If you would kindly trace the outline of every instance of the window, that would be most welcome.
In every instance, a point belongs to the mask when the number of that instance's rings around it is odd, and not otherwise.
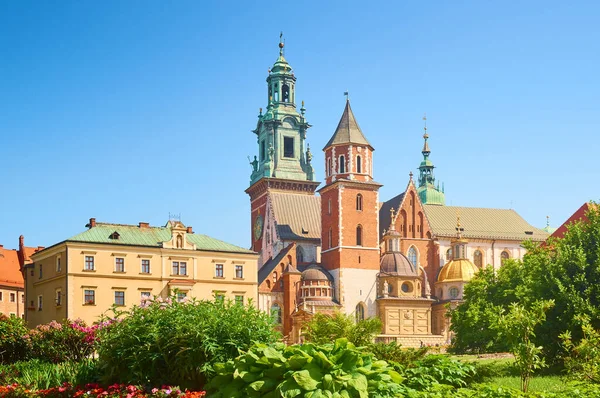
[[[360,225],[358,225],[356,229],[356,245],[358,246],[362,246],[362,226]]]
[[[115,291],[114,294],[114,304],[120,306],[124,306],[125,304],[125,292],[123,291]]]
[[[62,294],[61,290],[56,290],[55,296],[55,300],[56,306],[61,306],[62,304]]]
[[[115,272],[125,272],[124,265],[124,258],[120,258],[118,257],[116,258],[115,259]]]
[[[296,259],[297,263],[303,263],[304,261],[304,251],[302,247],[298,246],[296,252]]]
[[[244,305],[244,296],[242,295],[236,295],[235,298],[235,304],[240,305]]]
[[[185,262],[173,261],[172,264],[172,275],[187,275],[187,263]]]
[[[25,301],[25,297],[24,294],[21,294],[21,303],[25,304],[24,303]],[[1,300],[1,296],[0,298]]]
[[[282,98],[283,102],[289,102],[289,87],[287,84],[283,84],[282,87]]]
[[[150,259],[142,259],[141,262],[141,273],[150,273]]]
[[[483,258],[482,253],[480,250],[476,250],[474,253],[474,263],[478,268],[482,268],[483,262]]]
[[[284,152],[283,156],[286,158],[293,158],[294,156],[294,138],[292,137],[284,137]]]
[[[412,284],[408,282],[404,282],[401,286],[401,288],[402,292],[407,293],[409,293],[413,291],[413,286]]]
[[[452,299],[456,299],[459,295],[459,289],[456,287],[451,287],[449,290],[449,294]]]
[[[16,302],[16,294],[14,293],[10,293],[10,302]]]
[[[151,292],[149,291],[143,291],[141,292],[140,293],[140,297],[142,301],[151,298]]]
[[[450,261],[452,258],[452,250],[451,248],[446,251],[446,261]]]
[[[95,290],[84,290],[84,304],[87,305],[95,305]]]
[[[365,319],[365,313],[363,305],[359,303],[356,307],[355,310],[355,317],[357,322],[361,321]]]
[[[362,173],[362,172],[361,156],[357,154],[356,160],[357,164],[356,165],[356,172],[358,173]]]
[[[330,227],[328,234],[328,248],[332,248],[332,230]]]
[[[260,160],[263,161],[265,160],[266,156],[266,145],[265,140],[262,140],[260,144]]]
[[[240,279],[244,277],[243,274],[243,266],[241,265],[236,265],[235,268],[235,272],[236,278],[238,278]]]
[[[0,292],[0,301],[3,301],[3,292]]]
[[[407,256],[412,265],[416,268],[417,264],[417,252],[414,246],[411,246],[408,252]]]
[[[341,174],[345,173],[345,158],[343,155],[339,157],[339,173]]]
[[[274,287],[277,281],[277,272],[273,272],[272,276]]]
[[[331,200],[329,197],[328,202],[328,215],[331,215]]]
[[[270,290],[271,286],[271,281],[267,279],[266,281],[266,285],[268,289],[269,288]]]
[[[510,258],[508,251],[504,250],[501,254],[501,264],[505,264],[503,263]]]
[[[44,296],[40,295],[38,297],[38,311],[41,311],[43,306],[43,297]]]
[[[224,277],[224,265],[222,264],[216,264],[215,267],[215,277],[221,278]]]
[[[39,279],[42,279],[43,274],[42,265],[43,264],[39,264]]]
[[[332,158],[328,158],[327,161],[327,175],[330,176],[332,175]]]
[[[361,194],[357,194],[356,201],[356,210],[358,211],[362,211],[363,207],[363,198]]]
[[[178,302],[183,302],[187,297],[187,292],[178,291],[177,294],[177,298]]]
[[[282,311],[280,306],[276,303],[274,303],[271,307],[271,311],[270,311],[273,321],[277,324],[281,324],[282,322]]]
[[[220,302],[224,302],[224,297],[225,299],[224,293],[220,292],[216,292],[218,293],[215,293],[215,301]]]
[[[61,272],[61,258],[59,257],[57,257],[56,262],[56,272]]]
[[[85,263],[84,270],[89,271],[91,271],[95,269],[94,266],[94,257],[92,256],[85,256]]]

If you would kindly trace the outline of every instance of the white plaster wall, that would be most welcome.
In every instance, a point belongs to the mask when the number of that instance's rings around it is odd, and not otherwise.
[[[509,253],[511,259],[517,259],[521,260],[527,251],[522,247],[520,241],[497,241],[493,242],[492,240],[470,240],[466,248],[467,250],[467,258],[474,262],[474,252],[479,249],[483,254],[483,265],[494,265],[494,269],[497,270],[501,264],[501,253],[505,250]],[[440,252],[439,263],[441,268],[447,261],[446,258],[446,251],[451,248],[451,239],[439,239],[439,240]]]
[[[353,314],[358,303],[363,302],[366,306],[366,316],[371,317],[376,317],[376,276],[379,270],[371,270],[344,268],[330,271],[335,281],[335,291],[336,297],[342,305],[342,310],[347,314]]]
[[[283,310],[283,294],[279,293],[260,293],[259,291],[258,298],[258,306],[259,310],[270,314],[270,309],[273,303],[277,302]]]

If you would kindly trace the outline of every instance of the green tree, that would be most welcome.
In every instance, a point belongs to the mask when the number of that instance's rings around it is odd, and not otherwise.
[[[382,324],[379,318],[370,318],[356,322],[353,316],[344,314],[339,311],[332,315],[317,313],[313,317],[306,325],[305,339],[316,344],[323,344],[330,343],[340,338],[346,338],[348,341],[357,346],[365,346],[372,343],[374,336],[381,332]]]
[[[563,341],[563,346],[566,350],[566,354],[564,362],[569,377],[592,383],[600,383],[600,331],[594,329],[590,323],[589,317],[585,316],[578,316],[577,319],[581,322],[581,326],[583,333],[583,337],[576,346],[573,342],[570,331],[565,332],[559,336]]]
[[[499,318],[497,328],[501,337],[505,339],[509,347],[509,351],[515,356],[516,365],[520,372],[521,378],[521,388],[523,392],[527,392],[530,379],[535,371],[546,366],[545,360],[541,357],[542,351],[542,347],[537,345],[532,341],[535,337],[535,330],[536,326],[544,322],[546,318],[546,311],[554,306],[553,300],[546,301],[535,301],[529,310],[523,306],[515,303],[510,305],[510,311],[506,314],[502,314]]]

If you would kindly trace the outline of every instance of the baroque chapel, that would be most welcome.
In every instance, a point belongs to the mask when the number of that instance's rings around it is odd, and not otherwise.
[[[531,226],[513,210],[446,206],[444,186],[436,182],[426,126],[417,182],[411,172],[404,191],[384,202],[379,195],[380,183],[375,180],[374,148],[361,130],[347,98],[339,123],[323,148],[325,182],[316,181],[307,134],[310,127],[303,101],[298,111],[296,100],[296,75],[284,56],[284,44],[279,42],[279,55],[267,76],[267,109],[260,109],[256,127],[253,131],[257,139],[258,153],[251,162],[250,186],[246,189],[251,205],[251,249],[259,253],[258,268],[259,308],[273,314],[287,342],[302,342],[303,324],[316,313],[331,313],[338,311],[354,315],[357,320],[377,316],[382,320],[383,328],[379,341],[397,341],[406,346],[425,344],[445,344],[450,338],[449,321],[445,315],[447,305],[454,306],[462,300],[463,287],[479,269],[489,264],[496,269],[508,258],[522,258],[525,252],[521,244],[526,239],[542,241],[548,237],[547,232]]]

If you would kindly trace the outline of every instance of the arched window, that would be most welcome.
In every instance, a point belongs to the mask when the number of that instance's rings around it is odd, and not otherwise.
[[[362,173],[362,164],[361,160],[362,160],[360,155],[357,155],[356,160],[356,172],[358,173]]]
[[[356,320],[357,322],[361,321],[365,319],[365,312],[364,307],[362,303],[358,303],[355,309],[355,314]]]
[[[266,285],[268,289],[269,288],[270,290],[271,286],[271,281],[267,279],[266,281]]]
[[[451,248],[446,251],[446,261],[450,261],[452,258],[452,250]]]
[[[280,305],[276,303],[272,304],[270,311],[271,315],[271,316],[273,320],[276,324],[281,324],[282,322],[282,311]]]
[[[328,201],[328,215],[331,215],[331,198],[329,198]]]
[[[287,84],[283,84],[282,87],[282,98],[283,102],[289,102],[289,87]]]
[[[417,266],[417,251],[415,247],[413,246],[411,246],[408,252],[407,256],[409,260],[416,269]]]
[[[510,253],[509,255],[508,251],[504,250],[501,254],[501,264],[505,264],[503,263],[510,258]]]
[[[362,226],[360,225],[358,225],[356,229],[356,245],[358,246],[362,246]]]
[[[356,201],[356,210],[358,211],[362,211],[363,205],[363,198],[361,194],[357,194]]]
[[[304,258],[304,251],[302,247],[298,246],[296,252],[296,259],[297,263],[302,263],[305,261]]]
[[[330,176],[332,175],[332,159],[330,156],[327,160],[327,175]]]
[[[339,173],[341,174],[345,173],[345,158],[343,155],[339,157]]]
[[[273,272],[272,275],[274,285],[277,281],[277,272]]]
[[[474,263],[478,268],[482,268],[483,264],[483,258],[482,253],[480,250],[476,250],[474,253]]]
[[[332,248],[332,230],[330,227],[328,234],[328,248]]]

